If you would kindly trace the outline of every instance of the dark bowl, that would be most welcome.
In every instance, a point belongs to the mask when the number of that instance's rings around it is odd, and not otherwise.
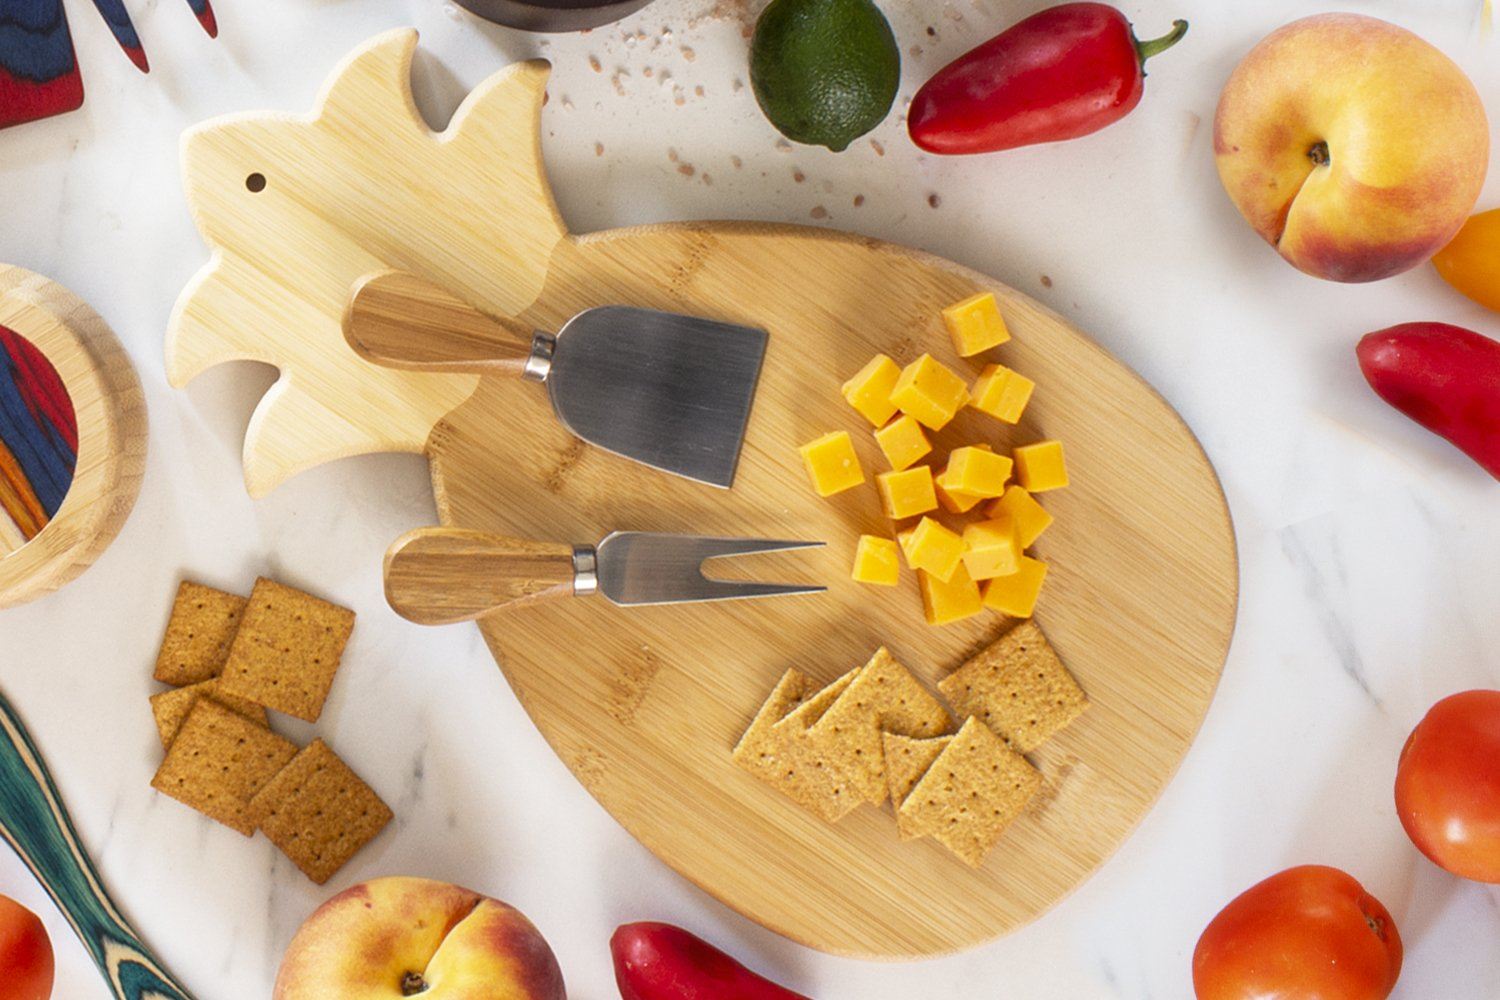
[[[535,32],[568,32],[595,28],[621,19],[647,6],[652,0],[616,0],[609,2],[594,0],[456,0],[460,5],[481,17],[503,25]]]

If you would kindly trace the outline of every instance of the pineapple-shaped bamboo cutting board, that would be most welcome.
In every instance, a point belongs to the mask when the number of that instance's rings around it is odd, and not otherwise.
[[[311,116],[249,115],[209,122],[184,138],[188,200],[214,257],[180,297],[167,340],[168,375],[177,386],[217,363],[247,358],[276,365],[281,376],[253,414],[243,454],[249,490],[259,496],[299,471],[336,458],[397,449],[428,454],[442,522],[523,537],[593,543],[614,528],[825,540],[828,548],[755,571],[828,583],[828,593],[810,598],[624,610],[597,598],[549,603],[480,624],[502,671],[549,742],[602,805],[667,864],[744,915],[809,946],[840,954],[888,958],[930,955],[974,945],[1025,925],[1076,887],[1123,842],[1176,770],[1205,713],[1224,661],[1236,610],[1237,561],[1227,508],[1212,468],[1184,423],[1151,388],[1051,312],[987,277],[923,254],[853,235],[783,226],[711,223],[669,224],[583,236],[568,234],[551,200],[540,155],[539,120],[548,68],[537,61],[510,66],[477,88],[440,135],[421,124],[408,84],[416,33],[400,30],[374,39],[339,66]],[[1046,778],[1043,794],[977,871],[929,841],[900,843],[891,815],[868,807],[827,826],[731,763],[730,751],[773,685],[789,666],[830,681],[885,645],[931,685],[1007,625],[997,615],[935,630],[923,623],[914,585],[871,589],[847,579],[856,535],[891,531],[870,488],[821,501],[808,487],[796,446],[830,429],[858,427],[837,386],[879,350],[904,363],[927,349],[946,359],[940,309],[983,288],[996,292],[1015,335],[1002,359],[1040,384],[1025,421],[1013,430],[972,411],[943,433],[939,444],[986,439],[1001,448],[1046,436],[1065,440],[1074,486],[1046,497],[1059,522],[1037,545],[1052,570],[1038,618],[1094,703],[1087,715],[1033,757]],[[341,322],[353,282],[384,267],[414,271],[489,311],[551,330],[583,308],[612,302],[657,308],[768,328],[771,341],[737,481],[730,493],[665,475],[579,443],[552,418],[545,392],[518,380],[407,373],[370,366],[346,347]],[[866,467],[879,468],[872,441],[863,442]]]

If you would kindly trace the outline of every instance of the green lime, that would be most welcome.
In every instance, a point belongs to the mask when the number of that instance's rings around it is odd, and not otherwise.
[[[871,0],[773,0],[758,21],[751,47],[750,74],[753,88],[764,114],[783,135],[799,143],[826,146],[837,153],[884,121],[894,103],[900,83],[900,52],[889,22]]]

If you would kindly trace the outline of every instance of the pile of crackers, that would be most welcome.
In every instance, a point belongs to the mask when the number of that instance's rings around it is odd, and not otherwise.
[[[950,711],[883,647],[867,663],[818,690],[802,672],[787,671],[734,750],[735,761],[827,822],[837,822],[862,805],[892,803],[902,840],[931,837],[977,868],[1043,785],[1041,775],[1025,756],[1072,722],[1088,707],[1087,698],[1034,621],[1022,622],[940,682],[937,688],[964,723],[955,734]]]
[[[303,748],[271,730],[268,708],[314,723],[320,715],[354,625],[355,613],[269,579],[259,579],[248,598],[185,581],[180,586],[154,672],[155,679],[174,687],[149,699],[165,754],[151,786],[248,837],[260,830],[313,881],[322,885],[393,818],[390,809],[320,738]]]

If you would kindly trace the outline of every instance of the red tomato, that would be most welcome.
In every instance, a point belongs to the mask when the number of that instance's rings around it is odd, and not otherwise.
[[[48,1000],[52,992],[54,977],[54,958],[50,941],[43,925],[34,913],[7,897],[0,896],[0,995],[9,1000]]]
[[[1335,868],[1305,865],[1281,872],[1252,887],[1228,904],[1209,925],[1197,944],[1193,960],[1193,981],[1197,1000],[1385,1000],[1395,986],[1402,964],[1403,951],[1398,931],[1387,910],[1352,877]]]
[[[1440,867],[1461,877],[1488,883],[1500,883],[1500,691],[1477,690],[1454,695],[1437,703],[1413,731],[1401,754],[1395,786],[1396,807],[1403,826],[1419,850]]]

